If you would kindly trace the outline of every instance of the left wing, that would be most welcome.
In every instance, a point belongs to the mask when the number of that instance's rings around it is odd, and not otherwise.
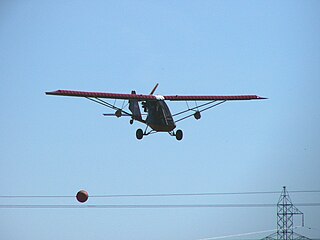
[[[102,98],[113,99],[132,100],[136,100],[140,101],[149,100],[156,100],[156,96],[152,95],[134,94],[123,94],[115,93],[95,92],[73,91],[74,90],[72,90],[56,90],[58,91],[46,92],[47,95],[49,95],[70,96],[75,97],[95,98]]]
[[[58,91],[46,92],[47,95],[70,96],[73,97],[82,97],[90,100],[94,102],[115,110],[116,110],[114,114],[104,114],[104,116],[114,116],[118,117],[125,116],[131,116],[130,124],[134,120],[141,121],[139,122],[145,123],[141,116],[140,109],[136,109],[136,105],[138,105],[138,101],[140,101],[156,99],[156,97],[151,95],[147,95],[135,94],[134,92],[130,94],[109,93],[101,92],[86,92],[82,91],[64,90],[56,90]],[[127,104],[122,103],[122,106],[117,106],[116,101],[117,99],[124,100],[130,100]],[[112,103],[102,99],[113,99],[116,100]],[[129,105],[129,109],[131,113],[123,109]]]

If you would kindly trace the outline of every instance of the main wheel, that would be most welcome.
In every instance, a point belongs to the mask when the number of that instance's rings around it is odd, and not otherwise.
[[[140,140],[143,138],[143,130],[141,129],[137,129],[136,133],[136,137],[139,141]]]
[[[183,134],[182,130],[177,130],[175,135],[177,140],[179,141],[182,140],[183,136]]]

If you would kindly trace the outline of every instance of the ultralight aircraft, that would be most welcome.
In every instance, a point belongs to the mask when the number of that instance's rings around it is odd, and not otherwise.
[[[154,95],[158,85],[157,83],[149,95],[138,94],[134,91],[129,94],[110,93],[102,92],[90,92],[66,90],[59,90],[45,93],[48,95],[53,95],[79,97],[84,97],[94,102],[115,110],[115,112],[110,114],[104,114],[104,116],[115,116],[118,118],[122,116],[126,116],[131,117],[130,124],[137,121],[147,125],[144,131],[140,128],[136,130],[136,138],[140,140],[145,136],[153,133],[162,132],[166,132],[180,140],[183,138],[183,134],[182,130],[175,130],[177,121],[178,122],[193,116],[198,121],[201,117],[201,113],[205,111],[221,104],[227,101],[244,100],[257,100],[266,99],[266,98],[253,95],[216,96],[210,95],[172,95],[170,96]],[[172,115],[165,101],[185,101],[187,105],[186,109],[173,114]],[[194,102],[195,106],[190,108],[188,102]],[[123,100],[121,106],[117,104],[117,100]],[[141,105],[144,113],[142,114],[140,110],[140,105]],[[104,99],[113,99],[113,103],[108,100]],[[125,110],[128,105],[129,111]],[[197,102],[201,102],[198,106]]]

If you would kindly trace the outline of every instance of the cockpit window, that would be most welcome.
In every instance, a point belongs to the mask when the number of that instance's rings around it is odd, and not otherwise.
[[[170,117],[172,116],[170,111],[167,105],[164,101],[160,101],[158,102],[162,109],[163,109],[163,113],[166,118]]]

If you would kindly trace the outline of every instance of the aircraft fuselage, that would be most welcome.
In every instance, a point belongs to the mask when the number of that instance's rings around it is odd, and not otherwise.
[[[158,132],[169,132],[173,130],[176,126],[171,113],[168,106],[167,105],[164,100],[157,100],[153,101],[148,101],[144,104],[147,109],[148,113],[146,120],[146,124],[152,128],[154,130]]]

